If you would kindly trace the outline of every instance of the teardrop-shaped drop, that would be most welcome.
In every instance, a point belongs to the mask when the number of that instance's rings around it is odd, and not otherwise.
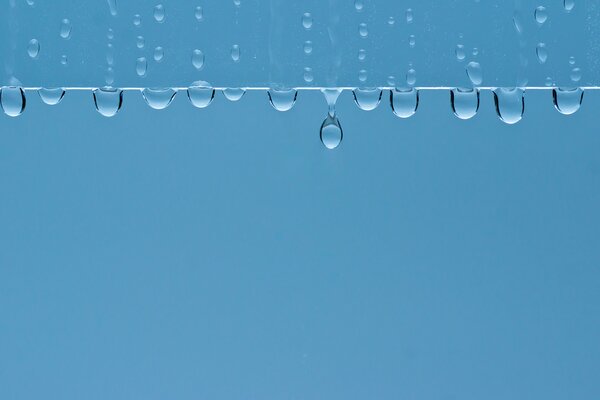
[[[195,85],[188,88],[187,92],[188,98],[193,106],[197,108],[205,108],[209,106],[212,102],[215,95],[215,91],[211,86],[202,84]]]
[[[11,117],[16,117],[21,115],[24,111],[26,107],[26,97],[25,93],[22,88],[18,87],[11,86],[9,87],[4,87],[0,89],[0,105],[2,109],[5,114]]]
[[[297,91],[293,89],[286,90],[284,89],[270,89],[268,93],[270,103],[274,109],[281,112],[285,112],[291,110],[295,104],[297,97]]]
[[[170,88],[164,89],[155,89],[147,88],[142,91],[142,95],[147,104],[152,108],[156,110],[162,110],[166,108],[170,105],[174,98],[177,93],[174,89]]]
[[[584,94],[584,90],[580,88],[572,88],[568,89],[564,88],[556,88],[552,90],[553,98],[553,102],[555,107],[561,114],[566,115],[571,115],[579,110],[583,101]]]
[[[494,100],[497,114],[500,119],[507,124],[514,124],[520,121],[524,114],[525,109],[524,90],[520,88],[499,88],[494,91]]]
[[[367,111],[371,111],[377,108],[380,103],[382,96],[382,90],[378,89],[355,89],[353,92],[355,104],[362,110]]]
[[[406,89],[397,88],[390,92],[390,104],[395,115],[401,118],[408,118],[414,115],[417,111],[419,104],[419,90],[412,88]]]
[[[244,96],[245,92],[245,90],[240,88],[227,88],[222,91],[222,92],[225,97],[226,98],[230,101],[234,102],[238,101]]]
[[[323,144],[327,149],[331,150],[337,148],[343,140],[343,131],[340,123],[337,117],[328,114],[321,127],[320,132],[320,138]]]
[[[51,88],[53,89],[46,88],[38,89],[38,93],[40,97],[45,104],[53,106],[59,104],[65,95],[65,91],[61,88]]]
[[[459,88],[451,90],[451,104],[453,112],[459,119],[466,120],[474,117],[478,112],[480,104],[480,93],[478,89],[468,89]]]
[[[123,99],[123,95],[122,90],[117,89],[113,88],[100,88],[93,91],[93,95],[95,106],[98,112],[102,115],[106,117],[112,117],[116,115],[122,107]]]

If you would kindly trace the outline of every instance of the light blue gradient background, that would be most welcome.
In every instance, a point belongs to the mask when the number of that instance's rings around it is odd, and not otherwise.
[[[321,93],[301,93],[293,111],[279,114],[268,105],[266,93],[250,92],[237,104],[219,96],[207,110],[195,110],[181,92],[167,111],[152,111],[137,93],[126,93],[123,110],[113,119],[103,118],[94,110],[91,93],[68,93],[61,104],[51,108],[30,92],[25,114],[13,120],[0,114],[0,399],[122,400],[137,399],[222,399],[226,400],[293,399],[363,400],[368,399],[591,399],[600,397],[600,225],[599,93],[587,92],[582,110],[570,118],[554,111],[549,92],[528,92],[525,120],[515,126],[505,126],[495,115],[490,92],[483,93],[480,115],[466,123],[452,116],[447,92],[422,92],[419,112],[408,121],[394,117],[386,100],[375,112],[360,111],[345,91],[337,108],[346,136],[338,151],[326,151],[318,140],[318,128],[327,111]]]

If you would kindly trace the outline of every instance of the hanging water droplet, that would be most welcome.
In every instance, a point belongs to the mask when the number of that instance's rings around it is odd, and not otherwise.
[[[71,35],[72,27],[71,23],[70,23],[69,19],[63,19],[61,22],[60,33],[60,37],[64,39],[69,39]]]
[[[61,88],[55,88],[51,89],[47,88],[43,88],[38,90],[38,94],[44,103],[51,106],[59,104],[65,95],[65,91]]]
[[[197,6],[195,9],[195,18],[199,21],[203,21],[204,18],[203,13],[203,9],[201,6]]]
[[[363,0],[355,0],[355,3],[354,3],[356,11],[362,11],[364,7],[364,3]]]
[[[204,53],[200,50],[199,49],[195,49],[192,53],[192,64],[197,70],[201,70],[203,68],[205,59]]]
[[[227,88],[222,91],[222,92],[225,98],[229,100],[229,101],[236,102],[240,100],[244,95],[245,94],[245,90],[240,88]]]
[[[145,57],[138,57],[136,61],[136,72],[138,76],[143,77],[146,75],[147,69],[147,61]]]
[[[162,110],[166,108],[170,105],[177,93],[174,89],[170,88],[165,89],[163,88],[147,88],[142,91],[142,95],[147,104],[152,108],[156,110]]]
[[[458,88],[451,91],[451,105],[453,112],[459,119],[466,120],[473,118],[478,113],[480,102],[480,92],[476,89],[468,89]]]
[[[166,15],[164,6],[161,4],[159,4],[155,6],[153,14],[154,15],[154,19],[159,23],[163,23],[165,20]]]
[[[302,23],[303,27],[307,30],[310,30],[312,27],[313,23],[313,19],[311,13],[307,13],[304,13],[302,17]]]
[[[9,87],[4,87],[0,88],[0,105],[2,109],[5,114],[11,117],[16,117],[21,115],[24,111],[26,107],[26,98],[25,93],[22,88],[18,87],[11,86]]]
[[[107,0],[109,7],[110,14],[113,16],[116,16],[117,14],[117,0]]]
[[[155,48],[154,52],[153,57],[156,62],[160,62],[163,60],[164,56],[164,49],[160,46],[159,46]]]
[[[326,119],[323,122],[320,131],[320,137],[321,141],[326,148],[330,150],[336,149],[341,143],[343,139],[343,131],[340,122],[336,116],[327,115]]]
[[[543,43],[539,43],[536,48],[536,53],[538,60],[541,64],[544,64],[547,60],[548,56],[548,52],[545,44]]]
[[[575,6],[575,1],[573,0],[564,0],[563,4],[565,11],[569,12],[573,10]]]
[[[497,114],[500,119],[507,124],[514,124],[518,122],[522,119],[525,109],[524,90],[519,88],[499,88],[494,91],[494,100]]]
[[[396,88],[390,92],[390,104],[395,115],[401,118],[408,118],[414,115],[418,109],[419,101],[419,91],[413,88],[408,89],[406,88]]]
[[[240,60],[241,53],[240,48],[240,46],[236,44],[235,43],[232,47],[231,52],[231,57],[234,62],[239,62]]]
[[[534,16],[537,23],[541,25],[545,23],[546,22],[548,18],[548,14],[546,9],[544,6],[540,6],[535,9]]]
[[[472,61],[470,62],[469,62],[466,68],[466,72],[470,80],[473,85],[481,85],[483,81],[483,77],[481,65],[478,62]]]
[[[113,88],[100,88],[93,91],[94,103],[97,111],[102,115],[106,117],[112,117],[116,115],[122,107],[123,99],[123,95],[122,90],[117,89]]]
[[[281,112],[285,112],[291,110],[295,104],[297,97],[297,91],[292,89],[272,89],[268,91],[268,94],[270,102],[274,109]]]
[[[580,109],[583,100],[584,94],[584,90],[580,88],[556,88],[552,90],[553,98],[553,102],[555,107],[561,114],[566,115],[572,115]]]
[[[34,59],[38,57],[40,50],[40,45],[38,40],[36,39],[31,39],[28,44],[27,49],[27,51],[29,56]]]
[[[212,102],[215,95],[215,90],[206,82],[200,81],[194,83],[187,91],[188,98],[193,106],[197,108],[205,108],[209,106]]]
[[[308,55],[312,53],[313,49],[313,46],[312,41],[309,40],[304,43],[304,48],[303,46],[304,53]]]
[[[360,37],[364,38],[368,37],[368,28],[366,23],[360,23],[359,26],[359,33]]]
[[[367,111],[371,111],[377,108],[380,103],[382,96],[382,90],[374,88],[367,88],[363,89],[355,89],[353,92],[355,104],[362,110]]]

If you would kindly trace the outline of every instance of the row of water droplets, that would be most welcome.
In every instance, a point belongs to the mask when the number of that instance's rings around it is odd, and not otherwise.
[[[515,124],[521,120],[525,111],[524,88],[495,88],[493,92],[497,114],[502,121],[508,124]],[[321,142],[329,149],[336,149],[343,140],[343,131],[336,113],[336,102],[343,90],[339,88],[326,88],[321,90],[328,105],[328,113],[320,129]],[[477,113],[480,105],[480,89],[469,89],[457,88],[450,90],[450,102],[453,113],[462,120],[472,119]],[[420,99],[419,90],[414,88],[396,88],[389,91],[389,100],[392,111],[398,118],[409,118],[417,112]],[[107,87],[93,90],[93,98],[96,109],[104,117],[114,117],[123,106],[123,90],[115,88]],[[554,106],[561,114],[570,115],[579,110],[584,96],[584,90],[580,88],[569,89],[553,88],[552,93]],[[11,86],[0,88],[0,106],[6,115],[16,117],[22,114],[26,107],[26,97],[24,88]],[[178,89],[147,89],[139,89],[145,101],[152,109],[161,110],[167,108],[178,93]],[[205,82],[199,82],[185,90],[190,103],[196,108],[206,108],[211,104],[217,91]],[[283,112],[291,110],[297,101],[298,89],[272,89],[267,92],[269,100],[275,110]],[[372,111],[378,107],[386,89],[353,89],[353,95],[356,106],[365,111]],[[51,89],[41,88],[36,91],[44,103],[51,105],[58,105],[65,96],[65,90],[58,88]],[[246,89],[236,88],[222,89],[223,96],[232,101],[238,101],[246,94]]]

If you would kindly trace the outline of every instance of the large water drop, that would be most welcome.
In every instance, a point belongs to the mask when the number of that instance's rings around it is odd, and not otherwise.
[[[453,112],[459,119],[466,120],[473,118],[478,112],[480,104],[480,92],[476,89],[468,89],[458,88],[451,91],[451,104]]]
[[[71,22],[67,19],[63,19],[61,22],[60,33],[60,37],[64,39],[69,39],[71,35],[72,27]]]
[[[390,92],[390,103],[394,114],[400,118],[408,118],[414,115],[418,109],[419,101],[419,91],[413,88],[408,89],[404,88],[396,88]]]
[[[65,91],[61,88],[43,88],[38,90],[38,94],[44,103],[51,106],[59,104],[65,95]]]
[[[174,98],[177,93],[174,89],[168,88],[167,89],[161,88],[147,88],[142,91],[142,95],[147,104],[152,108],[156,110],[162,110],[166,108],[170,105]]]
[[[555,107],[561,114],[566,115],[571,115],[579,110],[583,101],[584,94],[584,90],[580,88],[572,88],[568,89],[564,88],[555,88],[552,93],[553,95],[553,102]]]
[[[102,115],[106,117],[112,117],[116,115],[122,107],[123,99],[123,95],[122,90],[117,89],[113,88],[101,88],[93,91],[93,95],[95,106],[98,112]]]
[[[26,98],[25,93],[22,88],[10,86],[11,87],[2,87],[0,90],[0,105],[2,109],[5,114],[11,117],[16,117],[21,115],[24,111],[26,107]]]
[[[320,137],[321,141],[326,148],[330,150],[336,149],[341,143],[343,139],[343,131],[340,122],[336,116],[332,116],[328,114],[326,118],[323,122],[320,131]]]
[[[519,88],[499,88],[494,91],[494,100],[497,114],[500,119],[507,124],[514,124],[518,122],[522,119],[525,109],[524,90]]]
[[[382,90],[378,89],[373,89],[370,88],[366,89],[355,89],[353,92],[354,100],[358,107],[362,110],[367,111],[371,111],[377,108],[380,103],[382,96]]]
[[[244,95],[245,94],[245,90],[240,88],[227,88],[222,91],[222,92],[225,98],[229,100],[229,101],[236,102],[240,100]]]
[[[285,112],[291,110],[295,104],[297,97],[297,90],[291,89],[288,90],[284,89],[272,89],[268,91],[269,100],[274,109],[281,112]]]
[[[469,62],[466,68],[466,72],[468,77],[473,85],[481,85],[483,81],[483,75],[481,66],[478,62],[472,61],[470,62]]]
[[[208,83],[204,82],[195,82],[192,86],[188,88],[187,93],[189,99],[192,105],[197,108],[205,108],[209,106],[212,102],[215,95],[215,91]]]

